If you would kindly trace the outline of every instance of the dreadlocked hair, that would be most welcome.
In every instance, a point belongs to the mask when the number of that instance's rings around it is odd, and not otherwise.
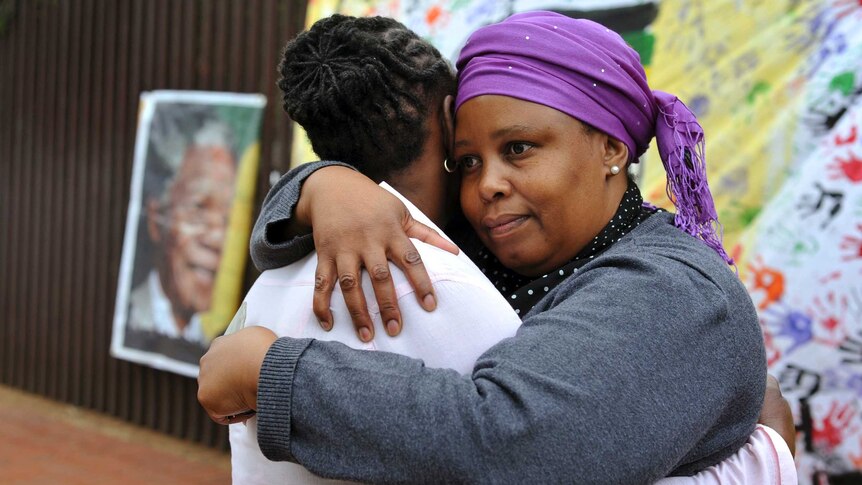
[[[285,47],[279,70],[282,78],[277,83],[283,94],[283,106],[286,113],[306,130],[314,150],[321,159],[346,161],[377,182],[406,167],[420,156],[428,134],[424,121],[430,110],[436,110],[445,96],[455,92],[455,79],[451,68],[436,49],[396,20],[383,17],[354,17],[334,15],[317,22],[307,31],[300,34]]]

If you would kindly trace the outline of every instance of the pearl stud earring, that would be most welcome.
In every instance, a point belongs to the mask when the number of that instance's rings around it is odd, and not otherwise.
[[[619,174],[620,170],[621,170],[619,166],[615,165],[613,165],[612,167],[611,165],[610,171],[612,175],[616,175]]]

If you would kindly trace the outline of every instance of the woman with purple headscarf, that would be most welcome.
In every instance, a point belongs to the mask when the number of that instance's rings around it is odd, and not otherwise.
[[[266,351],[265,359],[248,363],[237,375],[237,392],[256,392],[259,442],[267,458],[296,461],[323,476],[373,482],[493,482],[648,483],[668,475],[690,475],[717,463],[739,450],[753,431],[763,398],[766,369],[761,333],[753,306],[722,247],[704,169],[703,133],[693,114],[674,96],[650,90],[637,55],[618,35],[594,23],[545,12],[519,14],[473,33],[458,60],[459,77],[453,161],[462,175],[461,205],[467,220],[491,255],[480,251],[479,258],[514,270],[521,276],[497,281],[498,286],[515,285],[509,297],[524,319],[519,334],[493,347],[480,358],[471,376],[426,367],[404,356],[351,350],[341,344],[257,335],[245,341]],[[654,136],[668,174],[669,192],[677,208],[675,216],[645,204],[627,171]],[[347,190],[343,180],[329,188]]]

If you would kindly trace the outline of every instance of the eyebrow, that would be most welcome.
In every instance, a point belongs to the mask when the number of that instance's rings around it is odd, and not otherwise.
[[[511,125],[498,129],[491,133],[491,138],[496,140],[497,139],[502,138],[516,134],[532,134],[538,131],[538,130],[532,127],[523,125]],[[459,140],[454,143],[454,148],[458,148],[470,145],[470,141],[466,140]]]
[[[517,134],[524,133],[531,134],[537,131],[535,128],[523,125],[513,125],[501,128],[495,131],[491,135],[491,139],[497,139],[508,136],[513,134]]]

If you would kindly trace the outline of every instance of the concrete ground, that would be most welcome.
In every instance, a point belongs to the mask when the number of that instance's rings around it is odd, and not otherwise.
[[[6,387],[0,386],[0,482],[4,485],[36,485],[119,484],[126,485],[149,484],[230,484],[230,460],[227,454],[125,423],[116,419],[68,405],[62,404]]]

